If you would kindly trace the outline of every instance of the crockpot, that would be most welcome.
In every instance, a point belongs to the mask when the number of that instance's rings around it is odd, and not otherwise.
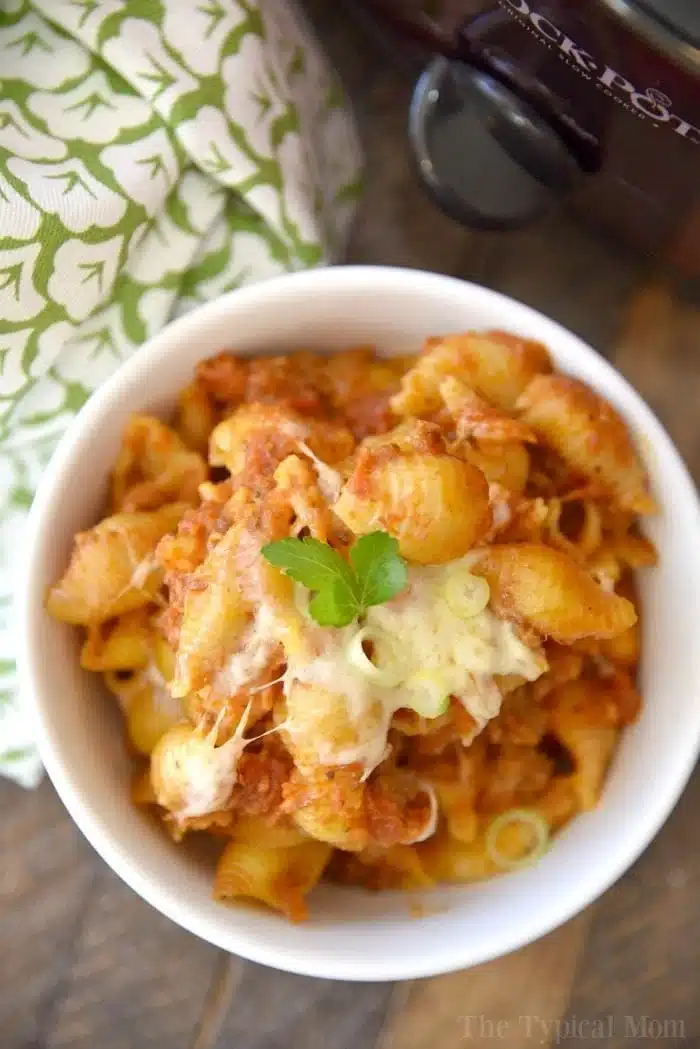
[[[415,71],[416,83],[409,120],[409,133],[421,178],[444,211],[473,228],[508,230],[530,223],[556,202],[565,202],[590,222],[609,229],[628,242],[692,276],[700,276],[700,0],[355,0],[350,1],[369,15],[396,53]]]

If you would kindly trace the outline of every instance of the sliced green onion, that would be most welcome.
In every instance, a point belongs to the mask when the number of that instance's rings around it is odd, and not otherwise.
[[[363,646],[365,642],[372,642],[375,638],[370,628],[364,627],[353,634],[346,648],[346,657],[349,663],[359,672],[379,686],[389,688],[394,687],[400,683],[405,675],[405,671],[398,659],[382,659],[381,663],[375,663],[366,653]],[[385,657],[384,649],[388,646],[381,646]]]
[[[486,580],[467,571],[460,571],[452,574],[448,577],[443,590],[445,600],[453,613],[461,618],[472,618],[484,611],[490,601],[490,588]]]
[[[436,791],[433,785],[425,781],[420,784],[424,791],[428,796],[430,805],[429,814],[424,828],[417,836],[409,841],[405,840],[404,844],[409,845],[417,844],[422,842],[433,836],[437,828],[439,819],[439,805]]]
[[[405,683],[408,694],[404,705],[410,709],[414,710],[419,716],[431,719],[438,717],[447,712],[450,702],[450,691],[445,681],[440,674],[422,671],[411,676]]]
[[[531,865],[541,858],[546,850],[549,840],[549,825],[543,816],[535,810],[513,808],[497,816],[488,827],[485,840],[486,853],[494,864],[504,870],[512,870]],[[498,839],[503,830],[512,825],[520,825],[531,831],[534,837],[533,847],[523,856],[514,859],[505,855],[498,847]]]

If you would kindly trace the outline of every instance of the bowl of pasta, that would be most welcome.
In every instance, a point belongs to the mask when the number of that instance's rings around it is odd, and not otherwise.
[[[660,422],[619,374],[580,339],[542,315],[493,291],[443,276],[390,268],[341,267],[280,278],[230,294],[170,325],[124,365],[85,406],[51,462],[33,508],[21,613],[21,672],[47,769],[70,814],[103,858],[142,897],[182,926],[224,949],[291,972],[358,980],[410,979],[473,965],[517,948],[569,919],[607,888],[639,855],[668,815],[695,764],[700,736],[700,653],[692,614],[700,591],[699,512],[694,486]]]

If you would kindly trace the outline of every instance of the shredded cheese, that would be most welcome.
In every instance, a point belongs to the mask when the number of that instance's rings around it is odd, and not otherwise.
[[[499,712],[502,696],[493,676],[516,674],[533,681],[548,668],[543,654],[526,646],[512,625],[496,616],[488,607],[466,619],[444,600],[445,585],[453,578],[463,577],[473,559],[468,557],[441,567],[411,567],[408,588],[392,601],[367,610],[364,628],[374,647],[373,660],[377,666],[395,666],[398,658],[403,668],[402,678],[392,685],[383,684],[352,657],[355,625],[334,631],[307,624],[314,640],[303,655],[288,659],[284,688],[288,697],[296,681],[323,689],[338,696],[339,717],[351,722],[357,738],[356,746],[339,748],[331,738],[314,740],[319,764],[362,763],[367,776],[386,755],[388,729],[394,712],[400,708],[425,709],[427,683],[433,693],[438,685],[445,696],[455,696],[475,720],[478,731]],[[292,737],[309,729],[295,724],[294,717],[289,715],[286,729]]]
[[[174,758],[179,776],[179,787],[184,803],[176,814],[180,820],[205,815],[223,808],[230,798],[237,779],[238,761],[246,746],[252,741],[243,738],[250,711],[250,704],[248,704],[231,739],[219,747],[215,746],[218,724],[203,738],[193,736]]]
[[[326,501],[330,505],[334,504],[339,499],[343,484],[343,479],[340,473],[318,458],[305,442],[300,440],[298,446],[305,456],[310,459],[316,471],[320,491]]]
[[[400,707],[425,711],[428,699],[437,715],[447,704],[434,702],[438,689],[443,697],[455,696],[475,720],[474,736],[498,713],[503,696],[493,676],[515,674],[534,681],[547,667],[543,654],[525,646],[512,625],[496,616],[488,607],[466,618],[458,604],[445,601],[445,588],[456,579],[466,580],[474,558],[467,557],[441,567],[412,566],[407,587],[394,601],[368,608],[363,627],[323,628],[297,614],[303,643],[285,651],[287,667],[282,679],[288,710],[285,722],[277,727],[313,756],[313,763],[332,766],[359,763],[365,780],[388,754],[387,739],[392,717]],[[216,677],[214,690],[226,696],[257,683],[278,648],[281,653],[290,629],[277,609],[262,602],[232,656]],[[187,772],[188,800],[180,816],[202,815],[226,804],[235,783],[237,762],[247,741],[241,737],[245,726],[243,718],[233,738],[223,746],[203,745],[191,751]],[[296,685],[322,690],[331,703],[330,715],[326,705],[316,721],[308,715],[314,703],[312,693],[301,694],[302,707],[289,702]],[[371,638],[373,664],[393,668],[390,676],[368,673],[364,660],[357,658],[357,648],[364,638]],[[438,812],[435,802],[432,817],[424,837],[432,835]]]

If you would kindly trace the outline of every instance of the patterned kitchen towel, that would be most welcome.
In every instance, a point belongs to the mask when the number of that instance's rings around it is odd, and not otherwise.
[[[29,786],[39,781],[41,767],[16,693],[12,615],[13,577],[30,504],[39,478],[63,430],[94,389],[170,318],[236,287],[284,271],[317,265],[333,258],[342,243],[358,188],[359,155],[353,126],[335,82],[307,26],[289,0],[0,0],[0,771]]]

